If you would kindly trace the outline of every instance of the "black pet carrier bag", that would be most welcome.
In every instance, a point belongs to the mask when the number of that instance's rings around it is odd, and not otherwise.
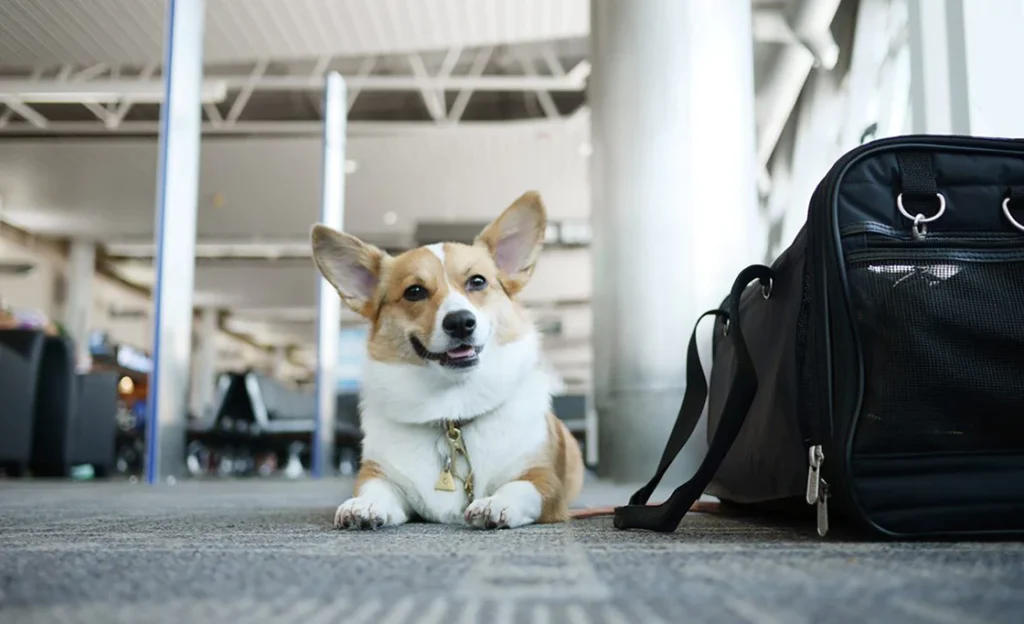
[[[825,536],[830,520],[893,537],[1001,535],[1024,533],[1024,141],[936,136],[905,136],[869,142],[844,155],[822,180],[811,198],[806,225],[772,267],[754,265],[741,272],[721,308],[704,314],[715,317],[711,382],[707,385],[693,336],[689,345],[686,395],[654,478],[614,513],[617,528],[673,531],[703,491],[737,507],[782,506],[794,502],[817,516],[818,532]],[[646,505],[663,474],[693,430],[707,402],[709,451],[694,476],[661,505]]]

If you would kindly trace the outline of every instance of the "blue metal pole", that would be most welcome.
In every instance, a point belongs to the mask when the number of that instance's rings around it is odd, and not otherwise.
[[[167,477],[179,476],[183,473],[190,369],[196,228],[201,126],[201,93],[203,70],[203,40],[205,0],[169,0],[167,5],[164,67],[165,98],[161,110],[155,234],[156,250],[153,296],[153,368],[150,378],[147,415],[145,476],[147,483],[154,484]]]

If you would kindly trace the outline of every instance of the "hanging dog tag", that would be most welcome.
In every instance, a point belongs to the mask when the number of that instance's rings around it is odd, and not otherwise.
[[[451,472],[449,470],[445,469],[439,477],[435,485],[435,490],[440,491],[454,492],[456,488]]]
[[[456,489],[454,479],[451,472],[451,459],[446,464],[445,468],[442,471],[435,485],[435,490],[440,491],[454,492]]]

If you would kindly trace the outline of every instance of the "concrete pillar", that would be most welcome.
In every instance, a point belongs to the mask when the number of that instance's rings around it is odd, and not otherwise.
[[[193,366],[191,411],[197,417],[201,419],[208,417],[216,394],[217,354],[216,344],[218,329],[219,311],[214,308],[204,308],[200,314],[200,323],[198,328],[195,355]]]
[[[201,94],[205,0],[168,0],[166,13],[163,75],[165,86],[165,99],[161,108],[156,206],[156,256],[155,260],[153,352],[154,367],[149,386],[145,480],[150,484],[185,474],[184,455],[192,340],[193,299],[201,124]]]
[[[970,134],[968,103],[966,55],[964,33],[964,0],[908,0],[908,25],[911,50],[911,101],[913,129],[915,133],[954,134]],[[984,2],[987,11],[991,4],[998,2]]]
[[[315,479],[333,473],[335,416],[337,400],[337,378],[341,315],[341,305],[336,292],[326,279],[320,277],[318,284],[317,354],[316,384],[317,388],[317,409],[313,444],[311,474]],[[321,223],[337,230],[343,230],[345,199],[345,165],[347,122],[347,88],[343,77],[338,72],[331,72],[325,79],[322,194]]]
[[[94,295],[93,285],[95,278],[96,244],[92,241],[81,240],[72,240],[70,247],[66,277],[66,294],[63,318],[63,324],[74,341],[77,365],[82,368],[88,367],[90,360],[88,337],[92,312],[94,307],[93,299]]]
[[[762,244],[754,245],[759,222],[757,213],[751,9],[750,2],[711,0],[592,0],[592,70],[589,99],[592,110],[592,172],[593,215],[595,402],[598,411],[599,473],[618,481],[646,481],[655,469],[684,393],[686,348],[693,321],[703,309],[719,305],[741,266],[760,260]],[[701,426],[665,480],[674,484],[690,476],[707,448]]]

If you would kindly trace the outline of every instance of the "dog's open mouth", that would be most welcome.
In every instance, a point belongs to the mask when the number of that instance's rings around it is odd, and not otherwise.
[[[479,363],[479,357],[482,347],[478,347],[464,343],[453,347],[444,352],[433,352],[428,350],[416,336],[410,336],[410,341],[414,350],[422,359],[437,362],[443,367],[457,369],[472,367]]]

